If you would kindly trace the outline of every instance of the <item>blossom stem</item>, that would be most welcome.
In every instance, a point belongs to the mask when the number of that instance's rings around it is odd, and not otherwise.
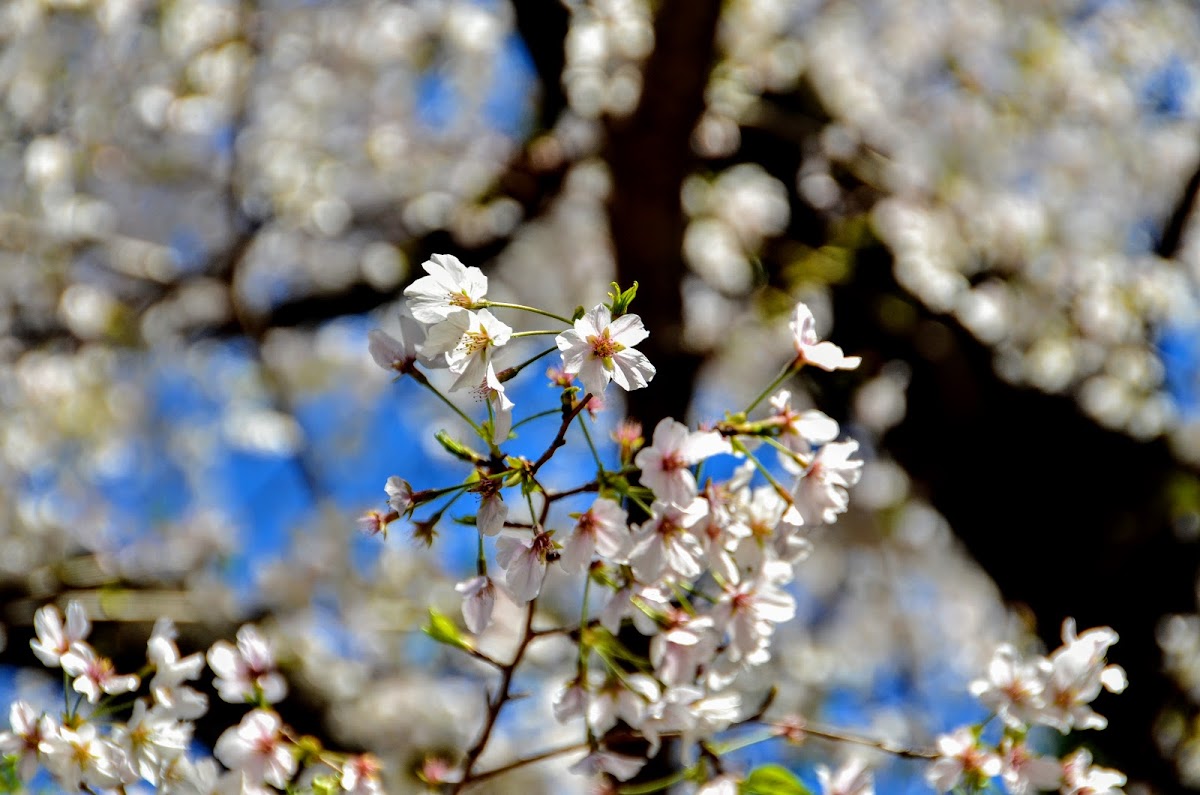
[[[760,402],[771,394],[789,377],[799,370],[794,360],[785,365],[778,375],[749,405],[745,410],[744,414],[749,414]]]
[[[559,350],[556,345],[548,348],[519,364],[497,373],[497,377],[501,382],[505,382],[516,376],[521,370],[545,356]]]
[[[560,331],[551,330],[533,330],[529,331],[513,332],[510,338],[530,337],[534,336],[557,335],[563,332]]]
[[[603,464],[598,453],[597,449],[587,428],[586,422],[581,413],[576,416],[579,424],[597,467],[597,471],[598,479],[602,479],[605,472]]]
[[[553,415],[560,415],[562,410],[557,408],[539,412],[523,419],[513,425],[511,430],[515,430],[522,425],[541,418]]]
[[[477,533],[477,559],[476,564],[478,576],[487,576],[487,563],[482,533]]]
[[[564,317],[547,311],[524,305],[503,302],[487,301],[477,302],[481,307],[491,307],[513,309],[529,312],[551,318],[559,321],[569,326],[573,325],[572,321]]]
[[[519,759],[507,764],[481,772],[473,776],[468,785],[476,784],[526,766],[567,754],[583,751],[589,748],[588,743],[576,743],[549,749],[543,752]]]
[[[529,602],[521,640],[510,663],[499,668],[502,673],[500,685],[495,696],[489,703],[484,725],[478,740],[467,753],[463,768],[463,776],[453,791],[456,795],[473,782],[472,769],[486,747],[500,712],[510,697],[510,690],[515,671],[519,665],[533,636],[532,625],[535,612],[537,599],[535,598]]]
[[[556,436],[543,454],[533,465],[530,470],[531,474],[536,475],[537,471],[552,457],[556,450],[565,444],[565,436],[571,423],[587,404],[592,396],[589,392],[569,411],[564,411],[564,417]]]
[[[430,391],[457,414],[461,418],[483,439],[490,444],[490,438],[480,426],[472,420],[456,405],[431,383],[426,378],[414,379]]]
[[[849,743],[873,748],[898,757],[916,759],[935,759],[939,757],[938,753],[934,751],[897,745],[886,741],[842,732],[832,729],[805,725],[798,728],[800,735],[807,735],[831,741]],[[797,727],[784,724],[766,723],[779,731],[778,737],[797,731]]]
[[[732,438],[730,441],[734,449],[744,454],[755,466],[777,493],[789,506],[794,505],[794,500],[790,492],[781,485],[778,481],[752,452],[738,439]]]
[[[783,455],[796,463],[803,468],[807,468],[810,464],[811,460],[802,456],[789,448],[784,444],[773,437],[768,436],[760,437],[768,444],[776,449]]]

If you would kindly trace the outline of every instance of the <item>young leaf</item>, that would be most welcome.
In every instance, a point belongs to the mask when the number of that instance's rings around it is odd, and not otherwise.
[[[778,764],[769,764],[754,769],[739,785],[739,795],[812,795],[811,791],[788,769]]]

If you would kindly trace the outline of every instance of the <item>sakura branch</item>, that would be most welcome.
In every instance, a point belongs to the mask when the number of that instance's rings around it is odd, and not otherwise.
[[[473,572],[454,572],[465,632],[454,619],[431,609],[426,634],[499,674],[472,742],[456,759],[428,758],[420,774],[426,785],[454,795],[513,770],[560,756],[582,754],[570,770],[604,780],[605,792],[654,792],[688,781],[703,795],[805,791],[792,772],[774,765],[736,773],[728,757],[750,743],[817,738],[925,762],[927,782],[937,791],[977,793],[998,785],[1015,795],[1056,788],[1066,795],[1119,793],[1125,776],[1093,765],[1086,749],[1061,759],[1040,755],[1028,742],[1031,728],[1103,729],[1107,722],[1089,706],[1102,691],[1123,691],[1125,674],[1105,658],[1118,637],[1107,627],[1077,633],[1072,620],[1063,625],[1063,646],[1046,657],[1026,657],[1003,645],[971,691],[1003,727],[999,740],[985,741],[984,724],[962,727],[924,748],[810,724],[799,717],[779,722],[743,704],[738,679],[772,659],[776,628],[797,615],[791,584],[812,549],[811,528],[838,522],[863,471],[856,442],[822,411],[794,409],[786,381],[802,367],[853,370],[861,360],[818,338],[811,311],[799,303],[789,324],[796,354],[749,407],[694,429],[670,417],[656,424],[648,443],[637,423],[621,422],[615,435],[619,463],[606,467],[586,425],[612,383],[627,391],[649,386],[656,368],[634,347],[650,334],[630,311],[637,289],[614,287],[607,302],[572,314],[487,300],[487,277],[449,255],[435,255],[409,289],[397,336],[372,331],[367,348],[377,365],[428,390],[454,409],[464,426],[433,435],[463,469],[456,482],[418,490],[398,474],[384,484],[388,512],[371,511],[359,521],[369,534],[383,534],[395,521],[411,521],[414,538],[435,547],[443,517],[467,495],[478,501],[474,515],[459,515],[445,533],[466,533],[476,552]],[[219,698],[248,707],[242,720],[219,736],[212,761],[189,757],[194,720],[208,710],[207,698],[190,684],[200,679],[204,657],[179,653],[169,621],[155,627],[142,674],[122,674],[87,642],[91,623],[76,604],[64,618],[52,605],[37,612],[34,651],[43,663],[63,671],[65,703],[57,715],[17,701],[0,745],[12,781],[28,782],[40,766],[68,791],[112,790],[145,780],[163,792],[382,793],[378,760],[328,751],[283,722],[274,707],[288,692],[270,644],[252,625],[239,630],[236,645],[220,641],[206,653]],[[479,771],[532,644],[550,636],[573,644],[574,671],[558,684],[553,717],[579,731],[579,740]],[[555,407],[536,406],[521,418],[505,387],[531,363],[555,350],[562,359],[551,380]],[[492,312],[530,312],[563,322],[554,346],[505,369],[498,362],[530,336],[517,333]],[[558,566],[579,588],[578,624],[536,629],[539,604],[549,567]],[[509,660],[481,650],[475,637],[489,631],[500,593],[524,610]],[[860,759],[818,771],[824,795],[873,795],[873,776]],[[561,418],[553,436],[534,460],[511,453],[512,429],[552,413]],[[590,449],[596,477],[562,487],[557,452],[580,438]],[[616,786],[637,776],[669,737],[679,743],[684,763],[658,781]],[[705,463],[722,455],[738,462],[729,478],[702,477]],[[449,383],[449,394],[471,390],[485,403],[475,416],[434,383]],[[591,500],[581,511],[550,510],[570,498]],[[762,726],[760,734],[731,736],[728,730]],[[641,645],[621,641],[629,629],[645,637]]]

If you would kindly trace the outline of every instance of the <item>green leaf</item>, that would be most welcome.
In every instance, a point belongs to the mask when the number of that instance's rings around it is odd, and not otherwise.
[[[611,300],[608,305],[611,311],[611,316],[615,318],[625,314],[636,295],[638,287],[638,282],[634,281],[632,286],[628,290],[622,291],[616,282],[612,283],[613,291],[607,294]]]
[[[462,460],[475,464],[482,464],[487,460],[484,456],[451,437],[447,431],[440,430],[435,434],[435,438],[444,449],[452,455]]]
[[[771,764],[754,769],[741,783],[739,787],[739,795],[812,795],[811,791],[790,771],[781,765]]]
[[[336,795],[342,790],[336,777],[331,775],[321,775],[313,779],[312,786],[313,795]]]
[[[430,623],[422,628],[424,632],[436,641],[440,643],[462,649],[471,649],[470,645],[466,638],[462,635],[453,620],[433,608],[429,608]]]

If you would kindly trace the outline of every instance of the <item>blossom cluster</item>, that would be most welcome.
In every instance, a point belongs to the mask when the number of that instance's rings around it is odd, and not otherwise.
[[[10,709],[10,729],[0,733],[0,753],[19,781],[27,785],[42,767],[65,792],[121,789],[142,781],[157,788],[157,792],[184,795],[263,795],[302,784],[312,791],[381,795],[380,767],[372,757],[339,755],[299,741],[271,707],[287,695],[287,682],[277,669],[271,644],[250,624],[238,631],[236,645],[220,639],[208,650],[207,663],[222,701],[254,707],[237,726],[226,729],[216,741],[212,758],[197,757],[192,751],[195,721],[208,713],[208,696],[195,688],[207,661],[201,653],[182,655],[176,644],[176,630],[170,619],[158,619],[147,644],[146,658],[151,677],[118,673],[112,661],[98,653],[87,641],[92,625],[80,603],[71,601],[64,616],[54,604],[40,608],[35,615],[36,638],[31,642],[33,652],[48,667],[61,669],[71,691],[64,694],[65,712],[40,710],[27,700],[15,700]]]
[[[1106,662],[1107,651],[1119,638],[1109,627],[1096,628],[1077,634],[1073,619],[1065,620],[1062,630],[1063,645],[1046,657],[1023,658],[1012,645],[1000,645],[989,664],[986,676],[971,683],[971,692],[1002,721],[1005,730],[999,744],[986,744],[981,737],[981,726],[960,728],[938,739],[939,757],[927,771],[927,780],[938,792],[946,792],[962,785],[977,787],[999,775],[1011,795],[1022,795],[1055,788],[1066,795],[1119,795],[1127,777],[1116,771],[1092,765],[1091,753],[1083,747],[1062,759],[1037,755],[1026,741],[1029,731],[1038,725],[1054,728],[1065,734],[1076,729],[1104,729],[1108,721],[1089,707],[1102,690],[1119,694],[1127,684],[1124,670]]]
[[[742,671],[770,660],[773,628],[795,616],[796,603],[786,587],[810,550],[809,528],[834,522],[848,507],[848,489],[858,481],[862,465],[855,440],[841,440],[838,422],[819,411],[795,409],[783,381],[803,367],[854,369],[860,361],[817,335],[811,311],[797,304],[791,322],[795,354],[780,376],[749,409],[697,430],[668,417],[657,423],[647,445],[639,426],[627,424],[619,432],[621,466],[609,470],[597,461],[596,479],[572,492],[597,494],[569,528],[549,528],[550,505],[564,494],[543,488],[538,475],[581,413],[614,382],[625,391],[647,386],[656,368],[634,347],[648,336],[638,316],[627,311],[637,289],[611,292],[611,301],[567,318],[539,309],[488,301],[486,276],[450,256],[436,255],[423,266],[428,275],[409,286],[400,337],[372,331],[369,348],[377,364],[433,388],[421,367],[447,369],[453,377],[450,392],[473,387],[488,403],[487,418],[479,423],[463,415],[491,448],[486,456],[457,441],[447,448],[473,465],[462,485],[417,492],[399,476],[387,481],[389,514],[369,513],[362,526],[374,532],[432,500],[469,490],[480,497],[474,522],[480,537],[476,573],[458,583],[465,627],[476,634],[489,627],[499,589],[532,612],[550,566],[584,578],[585,600],[577,674],[563,685],[553,707],[558,720],[583,719],[590,753],[572,769],[627,780],[658,752],[663,736],[683,736],[685,748],[715,735],[744,717],[740,694],[730,686]],[[557,319],[566,327],[552,332],[561,360],[554,386],[561,388],[562,424],[558,439],[537,462],[504,454],[515,408],[503,385],[527,364],[498,370],[496,357],[519,336],[488,309],[524,310]],[[620,723],[647,742],[647,754],[635,757],[608,748],[605,739]],[[742,459],[731,478],[699,480],[704,462],[720,454]],[[771,445],[790,483],[781,482],[755,452]],[[626,623],[647,639],[641,654],[617,638]],[[528,515],[517,518],[504,494],[519,490],[527,497]],[[603,607],[590,617],[586,602],[592,587],[606,591]],[[751,411],[766,399],[767,410],[752,419]],[[482,539],[495,538],[490,561]],[[473,758],[459,774],[469,780]]]
[[[399,338],[372,331],[369,348],[377,364],[436,392],[425,371],[448,369],[452,392],[471,387],[487,400],[487,417],[479,423],[456,408],[489,449],[485,455],[459,440],[439,435],[442,446],[471,467],[461,484],[419,491],[398,475],[386,482],[389,513],[370,512],[362,523],[372,533],[436,500],[448,498],[429,518],[414,521],[415,535],[432,544],[434,526],[463,492],[477,494],[480,506],[472,520],[478,532],[477,570],[457,584],[465,627],[476,635],[489,629],[500,590],[529,614],[514,660],[504,664],[481,653],[441,615],[426,631],[503,670],[506,684],[491,701],[480,741],[441,781],[468,785],[525,648],[539,634],[567,633],[578,645],[578,664],[552,703],[557,721],[582,724],[586,755],[570,768],[577,773],[624,781],[636,776],[668,737],[680,739],[688,765],[683,773],[706,795],[738,791],[740,778],[722,769],[716,734],[754,719],[734,684],[741,673],[771,660],[774,629],[796,615],[796,601],[787,587],[812,549],[811,528],[837,522],[862,471],[856,440],[843,438],[837,421],[818,410],[796,408],[785,382],[801,369],[854,370],[861,362],[818,334],[813,313],[802,303],[795,306],[789,325],[794,353],[777,378],[746,408],[696,429],[669,417],[658,422],[647,441],[636,423],[626,421],[616,433],[620,464],[610,469],[597,454],[595,479],[563,492],[544,488],[539,474],[578,422],[591,447],[582,410],[593,411],[611,381],[625,391],[645,387],[656,369],[634,346],[649,336],[637,315],[628,311],[637,289],[614,289],[608,302],[566,318],[542,309],[489,301],[484,273],[449,256],[436,255],[423,266],[428,275],[407,288]],[[1024,742],[1030,727],[1103,728],[1105,721],[1087,707],[1103,687],[1116,693],[1125,685],[1122,669],[1105,665],[1105,653],[1117,636],[1105,627],[1076,636],[1073,621],[1064,626],[1064,646],[1049,657],[1026,662],[1004,645],[973,691],[1007,726],[1001,745],[986,747],[976,726],[940,738],[927,778],[937,790],[980,787],[997,775],[1015,795],[1053,786],[1066,793],[1118,792],[1123,776],[1094,766],[1084,749],[1062,761],[1036,756]],[[555,440],[536,461],[504,453],[515,407],[503,386],[528,364],[556,350],[562,358],[550,385],[560,390],[561,426]],[[583,580],[581,623],[575,628],[533,631],[534,608],[551,566]],[[869,795],[874,787],[870,771],[853,759],[835,773],[822,768],[822,787],[826,793]],[[497,357],[519,337],[554,334],[555,346],[516,366],[498,370]],[[557,319],[565,328],[518,334],[489,311],[493,307]],[[566,525],[550,511],[559,498],[589,493],[597,496]],[[738,459],[729,478],[701,478],[705,463],[719,455]],[[776,735],[802,737],[804,731],[784,726]],[[778,467],[767,466],[760,453],[772,449]],[[641,753],[628,751],[631,737],[645,743]],[[594,593],[603,593],[603,606],[591,609]]]

